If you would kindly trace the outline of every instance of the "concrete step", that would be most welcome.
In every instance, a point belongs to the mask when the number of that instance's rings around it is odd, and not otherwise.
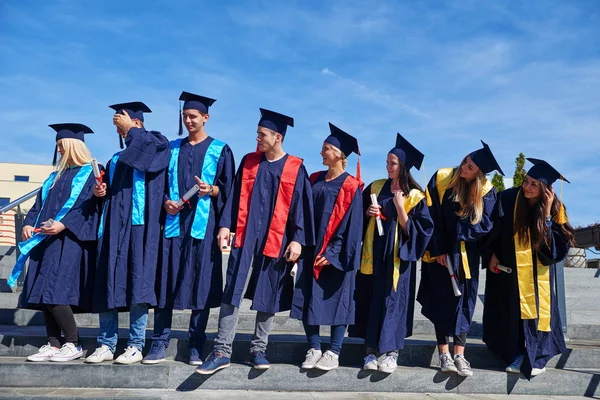
[[[23,327],[5,326],[0,328],[0,356],[9,357],[25,357],[36,352],[38,348],[47,343],[45,328],[41,327]],[[594,368],[600,366],[600,341],[569,341],[567,352],[549,361],[548,366],[563,369]],[[301,331],[289,334],[270,334],[267,355],[270,361],[276,363],[302,363],[308,347],[305,335]],[[434,367],[439,366],[439,362],[435,337],[417,335],[406,339],[405,347],[399,354],[399,364],[407,366]],[[479,368],[503,368],[502,362],[492,354],[480,339],[469,339],[466,352],[466,356],[473,366]],[[341,365],[362,366],[365,349],[362,339],[345,337],[340,360]],[[188,339],[186,331],[173,331],[171,341],[167,351],[167,359],[187,362],[188,352]],[[245,363],[249,360],[250,343],[252,336],[251,332],[239,331],[234,342],[233,362]],[[80,341],[86,355],[91,354],[96,346],[97,329],[84,328],[80,330]],[[128,330],[120,329],[117,354],[121,353],[127,345]],[[208,332],[208,339],[203,350],[203,357],[210,353],[215,332]],[[151,343],[150,339],[152,332],[147,330],[147,339],[144,354],[148,352]],[[328,348],[329,338],[323,334],[323,349]]]
[[[186,391],[171,389],[115,389],[101,388],[97,389],[89,388],[61,388],[57,389],[41,388],[0,388],[0,399],[43,400],[55,399],[88,400],[92,399],[99,400],[143,399],[160,400],[198,399],[209,400],[235,399],[258,400],[389,400],[401,398],[407,400],[473,400],[477,399],[494,400],[513,400],[514,396],[509,394],[480,396],[471,394],[461,395],[451,391],[447,393],[436,393],[434,397],[427,393],[403,393],[399,395],[395,393],[375,392],[324,392],[296,391],[228,390],[212,390],[200,388],[192,391]],[[587,399],[582,396],[557,396],[519,395],[520,400],[564,400]]]
[[[185,392],[197,390],[319,391],[324,392],[398,392],[421,393],[490,394],[588,396],[600,395],[598,385],[600,370],[563,370],[550,368],[547,372],[529,381],[520,376],[494,370],[475,369],[473,378],[463,378],[453,374],[444,374],[433,368],[408,367],[400,366],[396,372],[388,375],[377,372],[366,372],[354,367],[343,367],[327,372],[313,370],[305,371],[294,365],[284,364],[273,364],[269,370],[258,371],[246,365],[236,364],[211,376],[202,376],[194,373],[194,367],[171,361],[152,366],[138,364],[126,366],[106,363],[99,365],[84,365],[81,360],[67,363],[25,363],[21,358],[0,358],[0,387],[54,388],[172,389]]]

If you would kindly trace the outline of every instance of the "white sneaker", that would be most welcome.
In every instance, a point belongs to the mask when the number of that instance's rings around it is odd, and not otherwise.
[[[63,362],[70,361],[81,358],[83,356],[83,352],[81,346],[76,346],[72,343],[65,343],[57,354],[50,358],[50,361],[57,362]]]
[[[338,367],[339,365],[339,357],[340,356],[329,350],[327,350],[315,365],[315,368],[321,370],[325,371],[329,371]]]
[[[547,371],[545,367],[540,369],[538,368],[532,368],[531,375],[532,377],[537,376]]]
[[[136,363],[142,361],[143,357],[142,356],[142,352],[133,346],[128,346],[123,354],[120,355],[115,361],[115,363],[120,364],[131,364]]]
[[[87,357],[84,362],[87,363],[100,363],[104,361],[112,361],[114,356],[113,353],[107,345],[103,345],[95,349],[93,354]]]
[[[322,356],[322,351],[311,348],[312,349],[309,349],[306,355],[305,361],[302,363],[301,368],[304,369],[310,369],[314,368],[316,363],[319,361]]]
[[[454,363],[457,369],[457,375],[465,377],[469,377],[473,376],[473,372],[469,362],[466,360],[463,354],[455,354],[454,359]]]
[[[505,368],[506,372],[519,374],[520,372],[523,361],[524,360],[523,355],[517,355],[513,362],[507,367]]]
[[[381,372],[390,374],[394,372],[397,368],[397,357],[395,356],[386,356],[383,360],[383,361],[379,363],[379,368],[377,369]]]
[[[368,354],[364,359],[364,363],[363,370],[366,370],[377,371],[379,366],[377,357],[373,354]]]
[[[439,355],[440,363],[440,371],[445,373],[450,372],[457,372],[458,370],[450,354],[451,353],[442,353]]]
[[[61,350],[50,345],[50,343],[48,343],[41,347],[36,354],[31,355],[27,357],[27,361],[35,362],[48,361],[56,354]]]

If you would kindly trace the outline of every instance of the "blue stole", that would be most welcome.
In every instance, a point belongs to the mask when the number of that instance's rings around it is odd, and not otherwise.
[[[132,206],[132,225],[144,225],[145,203],[145,172],[133,168],[133,183]],[[114,172],[118,161],[120,152],[116,152],[113,156],[110,162],[109,171],[109,182],[112,187]],[[102,237],[104,229],[106,211],[109,207],[110,203],[110,197],[104,205],[101,217],[98,233],[98,238]]]
[[[91,164],[84,164],[73,179],[71,185],[71,189],[70,196],[54,218],[54,222],[59,222],[71,209],[78,198],[84,186],[92,172],[92,168]],[[11,275],[7,283],[12,288],[14,288],[32,249],[42,242],[48,236],[40,232],[35,234],[27,240],[18,244],[20,252],[21,253],[11,273]],[[41,195],[42,205],[38,214],[35,224],[37,226],[46,200],[50,190],[52,188],[57,172],[52,172],[44,182],[41,189]]]
[[[212,185],[215,180],[219,158],[226,143],[213,139],[205,154],[201,174],[201,180]],[[191,232],[192,237],[198,239],[204,239],[206,232],[210,210],[210,205],[211,199],[209,195],[199,197],[195,212]],[[178,139],[171,142],[171,157],[168,171],[169,195],[171,200],[176,201],[180,199],[178,180],[178,160],[181,143],[183,139]],[[180,237],[180,219],[179,214],[173,215],[167,214],[165,226],[164,230],[166,238]]]

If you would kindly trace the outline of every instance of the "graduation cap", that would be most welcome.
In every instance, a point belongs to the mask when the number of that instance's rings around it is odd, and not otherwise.
[[[410,168],[415,167],[418,171],[421,168],[424,157],[423,153],[418,150],[400,134],[398,132],[397,134],[395,147],[390,150],[389,153],[396,155],[400,161],[404,164],[407,170],[410,170]]]
[[[180,96],[179,100],[184,102],[183,106],[183,110],[192,109],[197,110],[205,114],[208,114],[208,108],[217,100],[210,98],[183,91]],[[183,133],[182,111],[180,107],[179,122],[179,135],[180,137]],[[181,102],[180,105],[181,108]]]
[[[352,152],[353,152],[360,156],[360,153],[357,139],[353,136],[345,132],[329,122],[329,126],[331,134],[323,141],[330,144],[341,150],[347,158]]]
[[[533,165],[527,173],[527,175],[548,185],[552,185],[556,180],[560,179],[568,183],[570,183],[566,178],[547,162],[543,160],[534,158],[527,158]]]
[[[498,163],[495,158],[489,146],[485,142],[481,141],[483,148],[475,151],[470,154],[471,159],[485,175],[495,170],[497,170],[503,177],[504,174]]]
[[[59,124],[52,124],[48,126],[56,131],[56,136],[55,141],[57,142],[62,139],[75,139],[80,141],[85,142],[84,135],[87,134],[93,134],[93,132],[90,128],[85,125],[77,123],[63,123]],[[56,165],[58,152],[57,150],[57,146],[55,146],[54,156],[53,161],[53,165]]]
[[[122,113],[123,110],[129,115],[131,119],[137,119],[143,122],[144,118],[143,114],[153,112],[142,102],[130,102],[126,103],[115,104],[108,107],[112,108],[117,113]],[[123,149],[124,147],[122,138],[120,135],[120,148]]]
[[[272,111],[260,108],[261,116],[258,126],[264,127],[274,131],[281,134],[285,136],[287,130],[287,126],[294,127],[294,119],[291,117]]]

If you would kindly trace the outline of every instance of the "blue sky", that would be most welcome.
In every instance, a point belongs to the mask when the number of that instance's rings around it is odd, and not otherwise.
[[[172,140],[177,134],[178,95],[184,90],[216,98],[207,129],[210,134],[230,144],[237,158],[254,149],[259,106],[291,115],[297,121],[284,142],[287,152],[303,157],[310,172],[320,169],[319,149],[328,132],[328,120],[359,138],[364,181],[385,177],[385,155],[394,142],[396,132],[401,132],[426,155],[424,170],[415,174],[421,183],[437,169],[456,165],[483,140],[491,146],[508,177],[512,177],[516,154],[546,159],[572,182],[563,186],[563,197],[574,225],[600,221],[600,139],[600,1],[549,1],[355,1],[351,0],[271,1],[105,1],[5,0],[0,3],[0,119],[2,141],[0,161],[45,163],[51,161],[54,135],[47,124],[77,121],[88,125],[97,133],[86,141],[96,158],[105,162],[119,147],[108,104],[142,100],[154,111],[146,119],[147,128],[161,131]],[[355,157],[351,157],[349,171],[354,172]]]

